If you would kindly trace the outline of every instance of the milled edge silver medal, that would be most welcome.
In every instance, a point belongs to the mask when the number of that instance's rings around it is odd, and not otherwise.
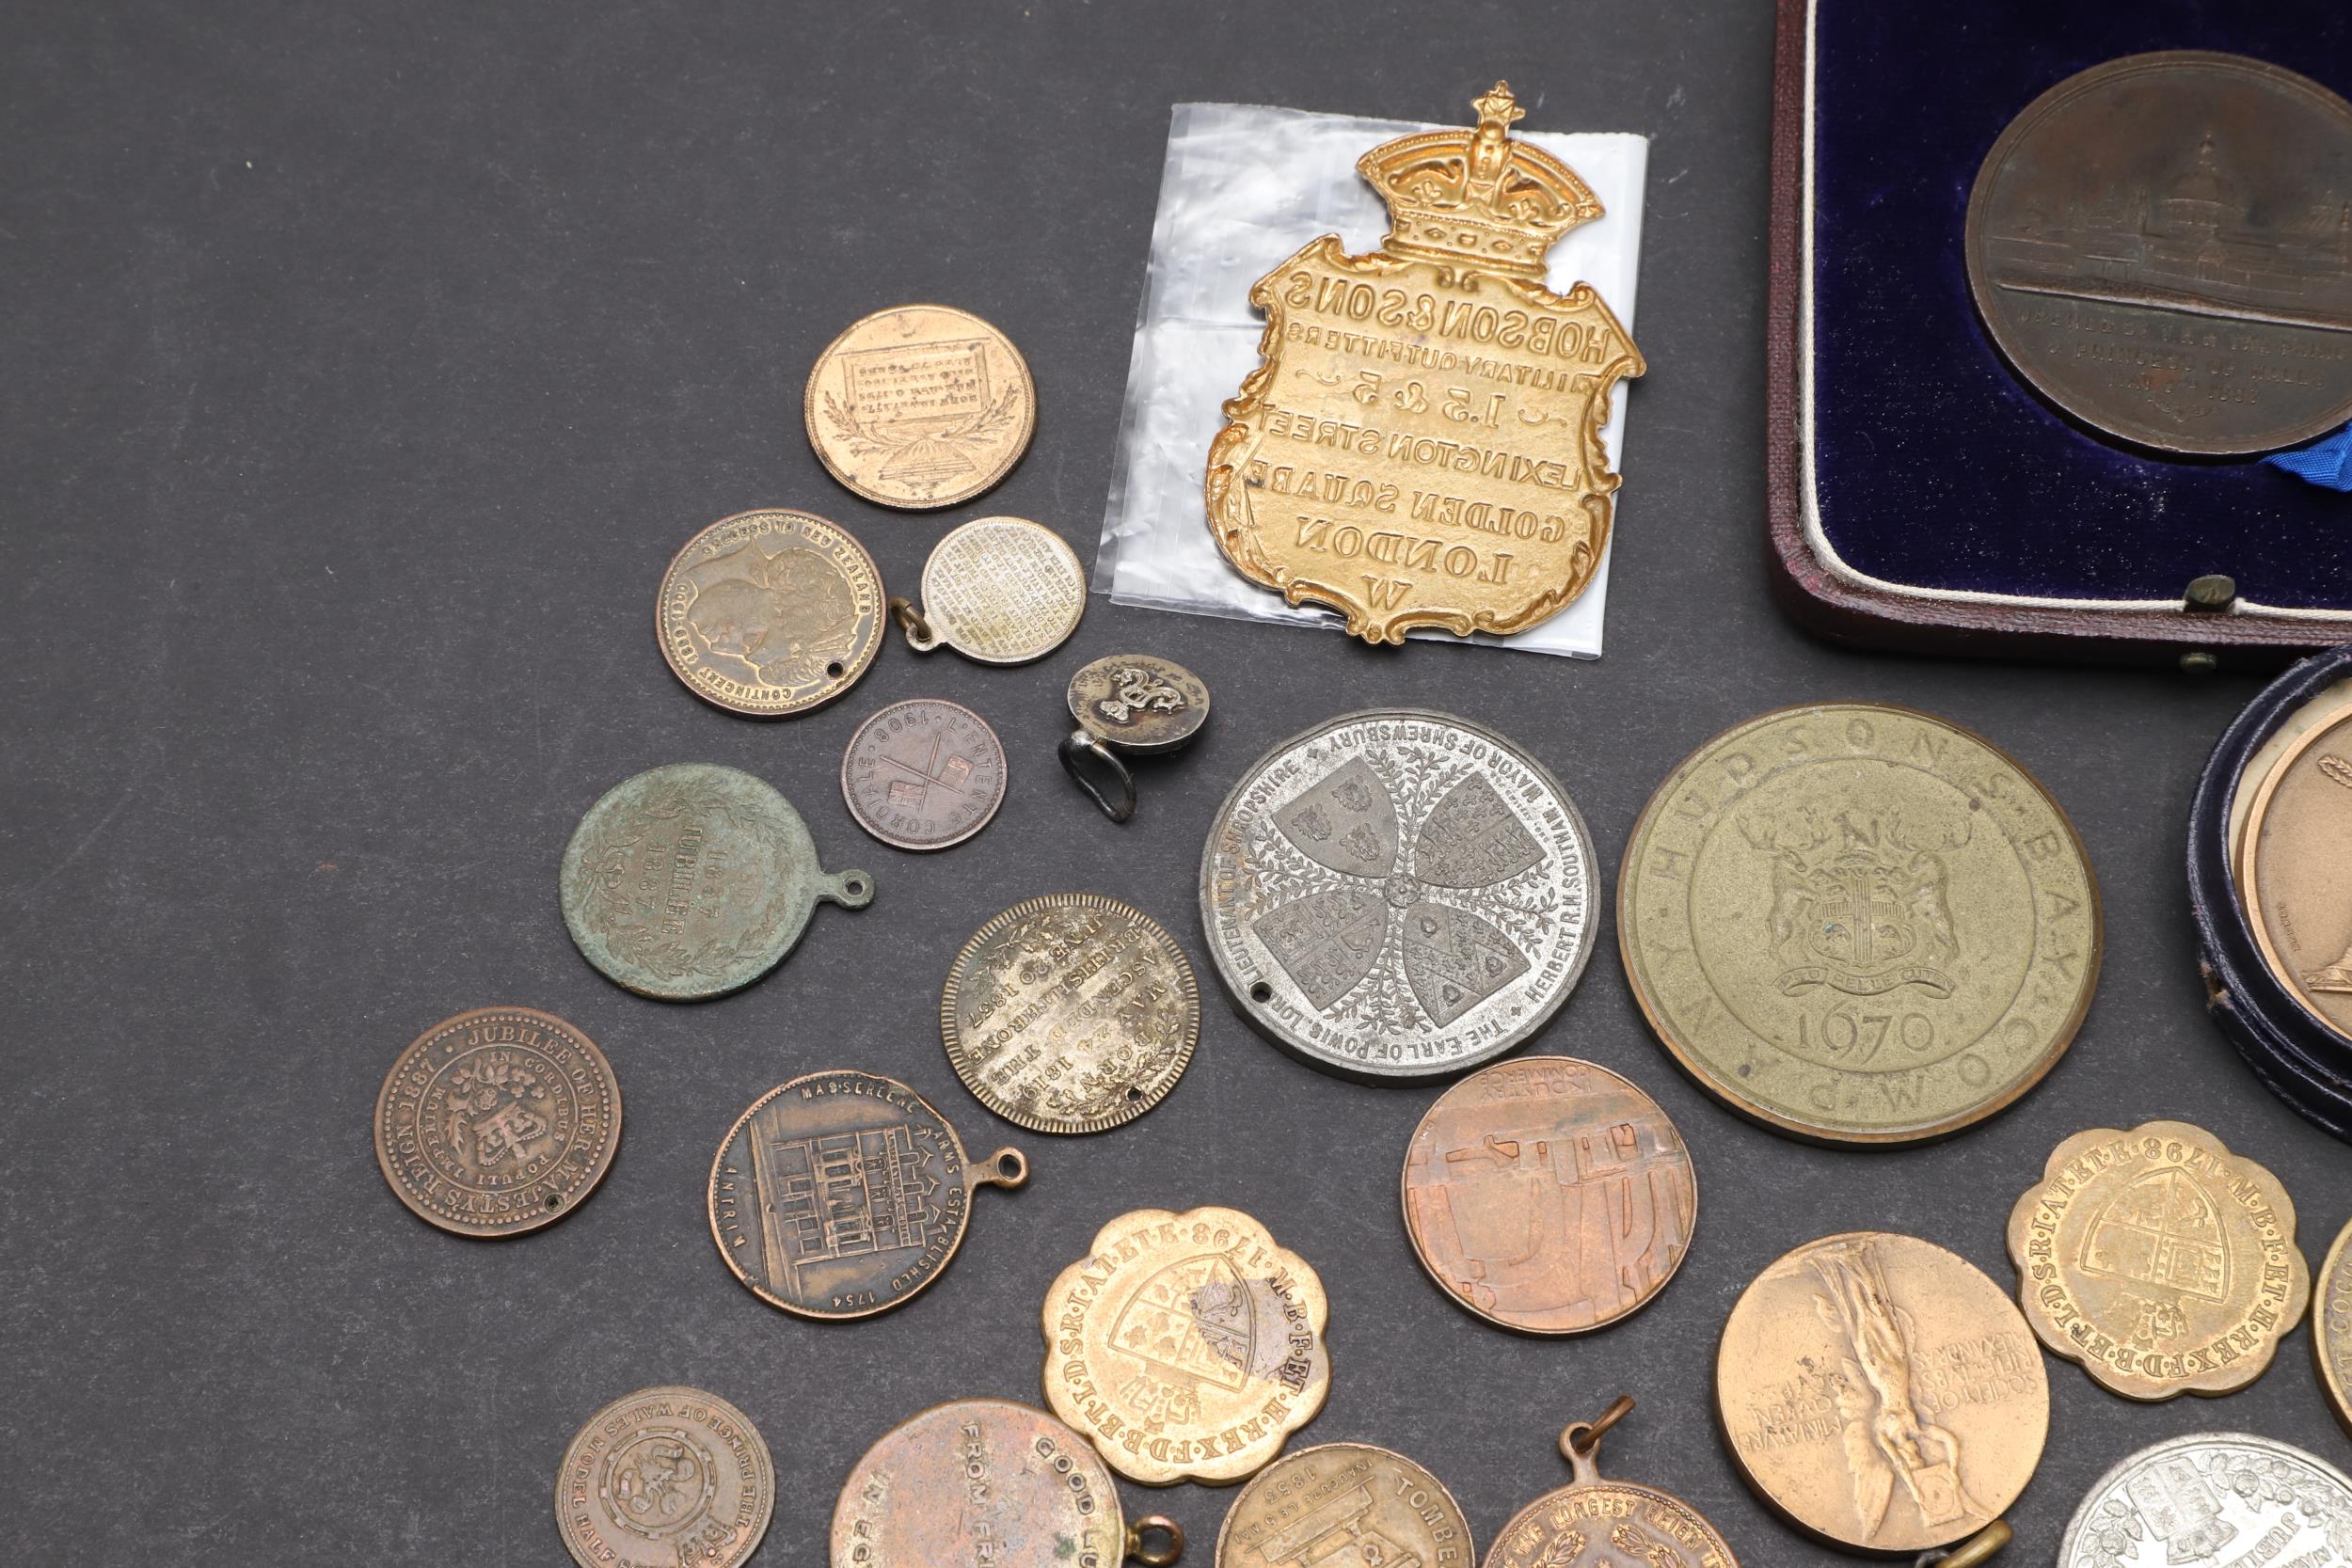
[[[1579,809],[1554,775],[1525,750],[1492,729],[1441,711],[1401,708],[1361,710],[1337,716],[1270,747],[1243,773],[1214,817],[1202,852],[1198,894],[1204,943],[1228,1000],[1244,1020],[1277,1047],[1322,1070],[1363,1082],[1399,1085],[1454,1076],[1515,1051],[1536,1034],[1565,1001],[1591,957],[1596,915],[1594,839]],[[1354,725],[1416,723],[1453,732],[1460,740],[1492,749],[1524,769],[1559,815],[1549,829],[1521,804],[1510,806],[1521,828],[1548,852],[1503,881],[1551,862],[1558,898],[1550,915],[1572,946],[1545,990],[1526,993],[1512,1025],[1472,1049],[1422,1060],[1374,1060],[1370,1041],[1364,1056],[1348,1056],[1276,1017],[1277,1001],[1300,1013],[1319,1011],[1278,958],[1267,968],[1223,933],[1218,907],[1220,847],[1233,830],[1233,817],[1265,774],[1289,755]],[[1339,872],[1326,863],[1337,888],[1376,889],[1392,912],[1383,931],[1381,947],[1365,974],[1332,999],[1334,1006],[1383,969],[1397,985],[1409,988],[1402,958],[1390,957],[1390,948],[1401,940],[1392,913],[1409,908],[1413,890],[1430,888],[1405,871],[1380,878]],[[1505,991],[1523,983],[1521,974],[1464,1006],[1453,1022],[1482,1014]],[[1268,816],[1344,769],[1344,761],[1308,785],[1263,808]],[[1418,1005],[1413,1010],[1424,1040],[1454,1034],[1454,1024],[1437,1025]],[[1410,829],[1397,823],[1399,863],[1406,841],[1427,819],[1426,811]],[[1474,899],[1454,906],[1476,916]],[[1527,966],[1541,979],[1542,962],[1532,959]]]
[[[2296,1465],[2317,1473],[2316,1479],[2336,1488],[2335,1510],[2327,1516],[2313,1517],[2307,1499],[2299,1497],[2280,1507],[2304,1510],[2307,1524],[2324,1530],[2352,1528],[2352,1478],[2318,1456],[2286,1443],[2241,1432],[2191,1433],[2139,1449],[2107,1470],[2084,1495],[2068,1524],[2057,1557],[2057,1568],[2102,1568],[2110,1563],[2136,1564],[2143,1554],[2120,1559],[2097,1544],[2084,1544],[2084,1535],[2099,1525],[2105,1503],[2126,1487],[2127,1481],[2174,1456],[2189,1458],[2224,1451]],[[2221,1561],[2217,1551],[2171,1559],[2176,1561]],[[2290,1537],[2276,1549],[2280,1558],[2294,1540]],[[2161,1549],[2169,1543],[2153,1540],[2145,1544]]]

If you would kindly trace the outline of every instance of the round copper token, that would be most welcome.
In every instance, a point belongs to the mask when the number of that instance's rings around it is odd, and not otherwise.
[[[670,669],[698,696],[730,712],[759,717],[787,717],[822,705],[845,692],[870,665],[882,638],[886,597],[878,569],[859,542],[839,526],[805,513],[771,509],[736,514],[700,531],[678,553],[664,575],[657,602],[657,638]]]
[[[1687,1148],[1668,1116],[1641,1088],[1601,1066],[1572,1058],[1534,1056],[1493,1065],[1451,1086],[1425,1113],[1409,1144],[1402,1180],[1405,1223],[1417,1255],[1431,1276],[1474,1314],[1502,1326],[1534,1334],[1569,1335],[1600,1327],[1636,1311],[1666,1285],[1687,1250],[1695,1218],[1697,1184]]]
[[[1428,1470],[1402,1455],[1366,1443],[1340,1442],[1298,1449],[1279,1458],[1246,1483],[1226,1514],[1216,1546],[1215,1568],[1460,1568],[1476,1560],[1470,1528],[1454,1497]]]
[[[1127,1526],[1115,1482],[1092,1445],[1061,1422],[1028,1406],[995,1399],[972,1399],[948,1402],[920,1413],[885,1434],[854,1465],[839,1495],[831,1530],[831,1568],[940,1568],[969,1563],[993,1568],[1114,1568],[1125,1558],[1158,1568],[1176,1562],[1184,1540],[1181,1527],[1157,1514]]]
[[[2049,1393],[2042,1355],[2017,1306],[1984,1274],[1952,1252],[1913,1236],[1856,1231],[1826,1237],[1795,1249],[1767,1267],[1740,1296],[1722,1333],[1716,1368],[1717,1412],[1724,1440],[1744,1478],[1760,1497],[1803,1529],[1847,1550],[1906,1555],[1951,1544],[1993,1526],[2020,1495],[2039,1464],[2049,1426]]]
[[[868,718],[850,737],[840,768],[843,795],[853,819],[873,837],[903,850],[940,850],[973,837],[993,818],[1004,800],[1008,762],[998,736],[976,712],[941,699],[915,699],[890,705]]]
[[[1171,1091],[1188,1065],[1200,1032],[1199,994],[1192,968],[1175,940],[1151,917],[1119,900],[1089,894],[1058,894],[1027,900],[993,917],[963,945],[951,967],[941,1003],[942,1033],[951,1063],[973,1094],[996,1114],[1030,1130],[1060,1133],[1090,1133],[1121,1125],[1150,1111]]]
[[[803,1075],[767,1092],[736,1120],[714,1158],[706,1196],[711,1233],[727,1269],[761,1300],[803,1317],[835,1320],[866,1317],[901,1305],[929,1287],[952,1260],[969,1224],[971,1193],[983,1185],[1017,1188],[1027,1180],[1027,1161],[1016,1148],[1002,1148],[975,1166],[950,1124],[916,1092],[894,1079],[861,1071],[837,1069]]]
[[[2020,113],[1989,150],[1970,195],[1965,231],[1967,272],[1979,312],[2002,352],[2024,379],[2069,413],[2105,432],[2162,451],[2203,454],[2249,453],[2290,446],[2342,425],[2352,413],[2352,362],[2340,346],[2352,327],[2352,261],[2344,246],[2344,202],[2352,191],[2352,105],[2317,83],[2271,64],[2231,55],[2181,51],[2131,55],[2091,68],[2055,85]]]
[[[1024,517],[993,516],[965,522],[942,538],[928,557],[922,577],[922,607],[893,599],[890,606],[914,651],[928,654],[943,644],[976,661],[1005,666],[1031,662],[1051,653],[1072,635],[1083,613],[1087,591],[1084,569],[1072,548],[1054,531]]]
[[[737,1568],[755,1551],[768,1526],[774,1502],[774,1472],[769,1449],[749,1418],[726,1401],[690,1386],[658,1386],[638,1391],[602,1408],[579,1431],[564,1453],[554,1496],[559,1529],[564,1545],[581,1568]]]
[[[623,1109],[616,1077],[603,1053],[585,1034],[561,1018],[528,1007],[477,1008],[443,1021],[410,1042],[387,1075],[375,1107],[374,1142],[380,1167],[397,1197],[416,1214],[442,1229],[473,1237],[503,1237],[535,1229],[567,1214],[594,1190],[611,1165],[619,1141]]]
[[[804,423],[813,450],[836,480],[866,499],[901,509],[927,510],[956,504],[993,485],[1019,461],[1034,432],[1037,404],[1027,366],[1009,340],[984,320],[959,309],[934,305],[911,305],[879,311],[851,325],[818,356],[804,392]]]

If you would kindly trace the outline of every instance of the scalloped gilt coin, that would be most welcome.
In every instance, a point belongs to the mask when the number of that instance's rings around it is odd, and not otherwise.
[[[1281,1456],[1252,1478],[1235,1497],[1218,1532],[1214,1568],[1297,1568],[1309,1564],[1346,1568],[1470,1568],[1476,1559],[1467,1520],[1452,1495],[1427,1469],[1400,1454],[1366,1443],[1343,1442],[1301,1449]]]
[[[1740,1472],[1760,1497],[1803,1529],[1844,1550],[1905,1555],[1949,1544],[1994,1525],[2020,1495],[2039,1464],[2049,1427],[2049,1392],[2042,1355],[2017,1307],[1994,1282],[1958,1255],[1918,1238],[1882,1231],[1828,1236],[1794,1249],[1759,1273],[1735,1304],[1720,1339],[1715,1376],[1719,1428]]]
[[[1003,333],[975,315],[948,307],[922,304],[882,309],[851,325],[819,354],[805,388],[804,423],[813,450],[836,480],[866,499],[902,510],[930,510],[959,503],[993,486],[1019,461],[1030,440],[1037,421],[1034,388],[1025,361]]]
[[[2029,1324],[2053,1354],[2079,1363],[2099,1386],[2130,1399],[2155,1402],[2185,1393],[2219,1395],[2244,1387],[2269,1368],[2281,1338],[2300,1322],[2311,1295],[2311,1275],[2296,1242],[2296,1211],[2280,1182],[2261,1164],[2233,1153],[2209,1132],[2187,1123],[2159,1120],[2130,1130],[2090,1129],[2068,1137],[2050,1153],[2042,1180],[2018,1198],[2008,1224],[2008,1248],[2019,1273],[2019,1300]]]
[[[876,564],[856,539],[837,525],[804,512],[770,509],[740,513],[707,527],[681,548],[662,578],[657,603],[657,639],[671,671],[695,694],[730,712],[755,717],[786,717],[809,711],[837,698],[860,678],[875,657],[884,629],[886,594]]]
[[[1687,1250],[1696,1217],[1697,1187],[1690,1154],[1672,1120],[1642,1088],[1598,1065],[1567,1057],[1526,1056],[1490,1066],[1452,1085],[1424,1114],[1410,1141],[1402,1176],[1406,1232],[1423,1267],[1459,1304],[1492,1324],[1535,1335],[1577,1335],[1618,1321],[1645,1306],[1674,1275]]]
[[[1184,1544],[1182,1528],[1160,1514],[1127,1525],[1114,1479],[1091,1445],[1062,1422],[1025,1405],[991,1398],[947,1402],[924,1411],[885,1433],[854,1465],[841,1490],[830,1531],[831,1568],[934,1568],[968,1564],[995,1568],[1114,1568],[1124,1559],[1156,1568],[1175,1563]]]
[[[1086,1134],[1122,1125],[1152,1109],[1173,1089],[1191,1059],[1200,1025],[1197,982],[1183,950],[1159,924],[1124,902],[1092,894],[1056,894],[1027,900],[993,916],[963,945],[950,968],[941,1002],[941,1026],[947,1055],[969,1090],[995,1114],[1032,1131]]]
[[[1455,1073],[1508,1053],[1533,1036],[1564,1003],[1590,958],[1594,870],[1591,834],[1574,803],[1542,764],[1496,732],[1444,713],[1395,708],[1342,715],[1279,744],[1246,770],[1216,815],[1204,847],[1198,889],[1212,962],[1237,1012],[1274,1044],[1315,1067],[1358,1079],[1394,1084]]]
[[[992,820],[1003,801],[1008,774],[1006,754],[993,728],[973,710],[942,699],[922,698],[889,705],[863,721],[846,747],[840,771],[844,799],[853,819],[874,839],[912,852],[944,849],[972,837]]]
[[[770,1521],[775,1492],[774,1467],[765,1443],[747,1417],[726,1401],[690,1386],[657,1386],[628,1395],[598,1411],[575,1435],[563,1457],[554,1496],[563,1544],[581,1568],[737,1568],[756,1550]]]
[[[799,941],[819,900],[861,910],[873,899],[874,879],[865,870],[826,873],[802,816],[779,792],[754,776],[718,764],[674,764],[640,773],[609,790],[583,816],[564,853],[560,879],[562,910],[574,942],[594,967],[631,991],[663,1000],[701,999],[740,989],[771,971]]]
[[[715,1155],[707,1189],[707,1212],[714,1243],[730,1272],[759,1299],[801,1317],[832,1320],[865,1318],[902,1305],[931,1285],[955,1258],[970,1224],[971,1195],[986,1185],[1015,1189],[1027,1181],[1027,1160],[1017,1148],[1004,1148],[976,1164],[949,1122],[920,1095],[898,1080],[850,1069],[805,1074],[768,1091],[737,1118]]]
[[[2144,1448],[2113,1467],[2087,1493],[2067,1528],[2057,1557],[2058,1568],[2180,1568],[2195,1564],[2312,1568],[2352,1561],[2352,1478],[2316,1456],[2283,1443],[2247,1433],[2189,1433]]]
[[[1618,882],[1618,940],[1636,1000],[1673,1057],[1700,1085],[1734,1110],[1782,1132],[1827,1143],[1899,1144],[1942,1137],[2001,1111],[2042,1079],[2070,1045],[2092,999],[2103,947],[2100,899],[2082,845],[2061,807],[2016,760],[1978,735],[1929,714],[1868,703],[1783,708],[1747,721],[1709,741],[1680,764],[1654,792],[1632,832]]]
[[[608,1060],[585,1033],[559,1017],[526,1007],[496,1006],[466,1011],[432,1026],[405,1049],[383,1082],[373,1121],[378,1164],[396,1196],[412,1212],[441,1229],[470,1237],[504,1237],[539,1228],[571,1212],[594,1191],[612,1164],[622,1130],[622,1102],[617,1080]]]
[[[928,654],[944,645],[977,662],[1015,666],[1046,657],[1071,636],[1084,612],[1087,589],[1084,569],[1073,550],[1055,531],[1026,518],[992,515],[968,521],[946,533],[928,556],[921,580],[922,606],[893,598],[888,606],[914,652]]]
[[[1230,1483],[1260,1470],[1279,1453],[1289,1435],[1317,1415],[1328,1395],[1330,1368],[1325,1338],[1329,1305],[1317,1273],[1301,1257],[1278,1244],[1259,1220],[1231,1208],[1205,1207],[1180,1213],[1147,1209],[1120,1215],[1096,1233],[1090,1255],[1063,1270],[1046,1293],[1041,1317],[1046,1350],[1042,1387],[1053,1413],[1089,1438],[1111,1467],[1142,1484]]]

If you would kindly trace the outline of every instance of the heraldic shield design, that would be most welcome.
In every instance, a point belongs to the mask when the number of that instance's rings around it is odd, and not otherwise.
[[[1607,544],[1620,476],[1609,468],[1601,436],[1616,382],[1645,372],[1643,357],[1604,300],[1583,282],[1561,296],[1545,285],[1545,254],[1563,233],[1603,214],[1594,193],[1566,164],[1508,135],[1522,113],[1504,82],[1478,99],[1475,129],[1422,133],[1375,147],[1357,166],[1390,208],[1391,230],[1374,254],[1348,256],[1336,234],[1315,240],[1257,281],[1249,298],[1266,316],[1259,367],[1246,378],[1209,452],[1205,487],[1208,518],[1223,552],[1245,576],[1297,603],[1324,604],[1344,614],[1347,631],[1371,642],[1398,642],[1415,626],[1506,635],[1545,621],[1587,587]]]

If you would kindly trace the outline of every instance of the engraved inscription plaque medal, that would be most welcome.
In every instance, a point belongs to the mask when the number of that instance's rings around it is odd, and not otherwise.
[[[1556,295],[1546,285],[1545,253],[1563,233],[1603,215],[1600,201],[1568,166],[1508,134],[1524,113],[1501,81],[1475,102],[1477,127],[1408,135],[1367,151],[1357,167],[1389,205],[1391,230],[1374,254],[1350,257],[1336,234],[1316,239],[1259,280],[1248,297],[1266,316],[1259,367],[1246,377],[1209,451],[1204,491],[1210,525],[1223,552],[1247,578],[1295,603],[1322,603],[1344,614],[1347,631],[1373,642],[1398,642],[1414,627],[1509,634],[1548,619],[1586,589],[1606,548],[1620,476],[1610,469],[1602,437],[1616,381],[1644,373],[1644,359],[1608,306],[1586,283]]]
[[[1992,1280],[1957,1255],[1917,1238],[1881,1231],[1829,1236],[1793,1250],[1766,1268],[1739,1298],[1723,1331],[1716,1368],[1717,1413],[1726,1446],[1756,1494],[1804,1530],[1850,1551],[1910,1553],[1948,1544],[1992,1527],[2024,1489],[2040,1461],[2049,1423],[2049,1396],[2042,1360],[2017,1307]]]
[[[804,423],[812,447],[834,477],[866,499],[902,509],[926,510],[948,506],[976,496],[1000,480],[1025,452],[1036,424],[1035,394],[1026,364],[1008,338],[976,315],[938,305],[912,305],[880,311],[854,323],[819,354],[804,391]]]
[[[1539,1029],[1567,996],[1590,957],[1592,837],[1574,803],[1543,766],[1499,734],[1446,714],[1399,709],[1343,715],[1278,745],[1244,773],[1215,819],[1203,851],[1199,895],[1210,954],[1235,1008],[1275,1044],[1325,1070],[1392,1084],[1456,1072],[1511,1051]]]
[[[953,1259],[969,1225],[971,1194],[983,1186],[1020,1187],[1027,1179],[1027,1161],[1016,1148],[1000,1148],[983,1164],[972,1164],[952,1126],[920,1095],[893,1078],[837,1069],[805,1075],[768,1091],[735,1121],[714,1159],[706,1195],[713,1241],[730,1272],[760,1299],[800,1316],[819,1319],[859,1319],[898,1307],[930,1286]]]
[[[698,696],[731,712],[759,717],[787,716],[809,711],[841,695],[866,671],[881,642],[885,597],[878,569],[859,542],[839,526],[804,513],[766,509],[729,516],[700,531],[677,554],[663,576],[657,602],[657,637],[669,668]]]
[[[1484,1568],[1739,1568],[1733,1550],[1712,1524],[1683,1499],[1655,1487],[1601,1477],[1597,1466],[1601,1436],[1634,1408],[1632,1399],[1620,1395],[1596,1421],[1573,1423],[1562,1433],[1558,1448],[1572,1468],[1572,1481],[1525,1506],[1504,1526],[1486,1554]]]
[[[1424,1115],[1409,1144],[1402,1179],[1406,1233],[1429,1275],[1473,1313],[1502,1326],[1536,1334],[1574,1334],[1602,1326],[1641,1308],[1663,1287],[1682,1261],[1694,1225],[1697,1195],[1692,1162],[1678,1132],[1658,1104],[1630,1082],[1595,1064],[1565,1057],[1527,1056],[1487,1067],[1449,1088]]]
[[[1082,1134],[1117,1127],[1150,1111],[1171,1091],[1189,1063],[1200,1028],[1198,988],[1190,964],[1171,936],[1148,915],[1118,900],[1090,894],[1058,894],[1027,900],[991,918],[963,946],[951,966],[941,1002],[941,1031],[951,1062],[970,1091],[994,1113],[1033,1131]]]
[[[588,1036],[559,1017],[521,1006],[473,1009],[442,1022],[416,1038],[398,1057],[380,1091],[373,1126],[378,1164],[398,1198],[421,1217],[445,1230],[474,1237],[501,1237],[536,1229],[568,1213],[595,1189],[612,1162],[622,1127],[621,1093],[610,1064]]]
[[[1062,1271],[1046,1294],[1041,1320],[1046,1347],[1042,1386],[1052,1412],[1090,1438],[1111,1467],[1148,1486],[1187,1480],[1221,1485],[1253,1474],[1279,1454],[1290,1433],[1315,1417],[1327,1396],[1331,1370],[1324,1338],[1329,1305],[1315,1271],[1247,1213],[1214,1206],[1178,1213],[1147,1209],[1120,1215],[1096,1233],[1091,1255]]]
[[[872,901],[874,881],[863,869],[826,874],[803,819],[787,800],[763,781],[729,767],[678,763],[640,773],[609,790],[584,816],[564,852],[559,883],[563,911],[573,941],[591,964],[626,989],[660,1000],[689,1000],[719,995],[750,984],[775,967],[797,942],[819,900],[858,911]]]
[[[1346,1442],[1307,1448],[1285,1454],[1252,1478],[1235,1497],[1217,1536],[1215,1568],[1470,1568],[1476,1560],[1467,1521],[1452,1495],[1430,1472],[1402,1455],[1368,1444]]]
[[[775,1490],[771,1455],[744,1413],[713,1395],[688,1386],[664,1386],[643,1389],[602,1408],[580,1429],[564,1454],[554,1497],[563,1543],[580,1568],[675,1568],[690,1562],[704,1568],[737,1568],[755,1551],[770,1522]]]
[[[2352,1478],[2311,1453],[2283,1443],[2243,1433],[2200,1433],[2160,1442],[2133,1454],[2103,1476],[2079,1504],[2060,1544],[2056,1568],[2181,1568],[2207,1564],[2241,1567],[2314,1568],[2352,1561]]]
[[[1733,1109],[1779,1131],[1823,1142],[1894,1144],[1940,1137],[1996,1113],[2038,1083],[2068,1047],[2090,1004],[2101,958],[2101,906],[2082,846],[2061,808],[2014,759],[1966,729],[1920,712],[1873,704],[1784,708],[1746,721],[1702,746],[1659,786],[1634,827],[1618,883],[1618,938],[1634,995],[1663,1043],[1690,1076]]]
[[[923,1412],[886,1433],[854,1465],[840,1493],[831,1529],[830,1568],[936,1568],[970,1564],[992,1568],[1114,1568],[1125,1558],[1153,1568],[1166,1568],[1181,1555],[1184,1533],[1173,1521],[1152,1514],[1127,1526],[1115,1482],[1093,1448],[1067,1425],[1027,1406],[1000,1400],[976,1399],[945,1403]]]
[[[2007,359],[2027,382],[2069,413],[2106,433],[2161,451],[2201,454],[2247,453],[2291,446],[2341,425],[2352,415],[2352,105],[2316,83],[2271,64],[2221,53],[2170,52],[2132,55],[2094,67],[2054,86],[2019,114],[1988,152],[1969,198],[1965,241],[1969,279],[1981,316]]]
[[[1073,549],[1053,531],[1023,517],[994,516],[967,521],[941,539],[928,557],[922,578],[922,607],[894,597],[888,606],[914,651],[929,654],[943,644],[976,661],[1005,666],[1031,662],[1054,651],[1073,633],[1084,610],[1086,593],[1084,570]]]
[[[2068,1137],[2050,1153],[2042,1180],[2019,1196],[2008,1225],[2008,1247],[2020,1275],[2019,1298],[2028,1323],[2053,1354],[2078,1362],[2104,1388],[2135,1400],[2162,1401],[2183,1393],[2221,1394],[2245,1386],[2269,1368],[2281,1338],[2300,1322],[2311,1293],[2309,1268],[2296,1243],[2296,1212],[2281,1184],[2263,1165],[2232,1152],[2204,1129],[2175,1121],[2151,1121],[2132,1130],[2091,1129]]]

